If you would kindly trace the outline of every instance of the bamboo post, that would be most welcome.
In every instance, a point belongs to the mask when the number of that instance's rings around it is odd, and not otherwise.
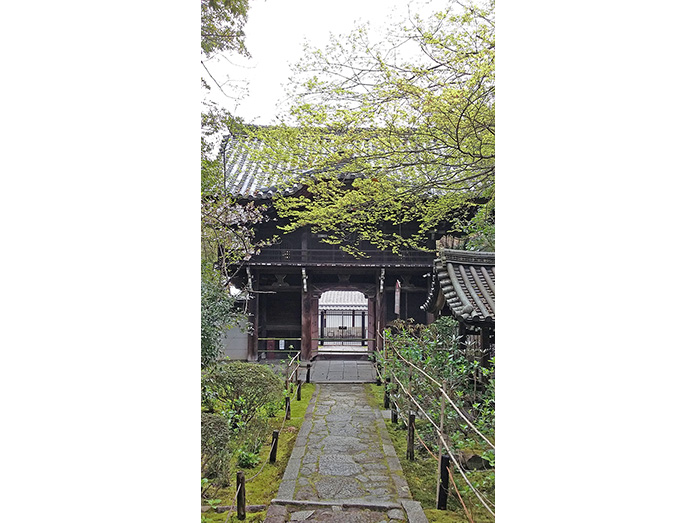
[[[279,431],[278,430],[274,430],[272,434],[272,442],[269,461],[271,463],[275,463],[276,461],[278,442],[279,435]]]
[[[298,381],[297,386],[297,394],[296,398],[299,402],[301,399],[301,393],[302,381]]]
[[[383,408],[385,409],[389,409],[390,407],[390,396],[389,385],[390,381],[389,377],[385,377],[384,393],[383,402]]]
[[[239,520],[244,520],[246,517],[246,503],[245,482],[245,478],[244,471],[238,471],[236,480],[237,494],[236,500],[237,506],[237,516]]]
[[[286,420],[290,420],[291,414],[290,401],[290,397],[286,395],[285,400],[285,418]]]
[[[311,368],[311,364],[309,361],[307,364],[306,383],[310,383],[310,376]]]
[[[396,403],[393,400],[391,403],[391,421],[394,425],[398,423],[398,412]]]
[[[415,414],[410,411],[408,421],[407,446],[407,459],[413,461],[415,460],[414,453],[414,446],[415,424]]]
[[[437,502],[437,510],[447,510],[447,501],[449,486],[449,473],[448,473],[450,458],[448,454],[442,454],[440,458],[439,469],[439,478]]]

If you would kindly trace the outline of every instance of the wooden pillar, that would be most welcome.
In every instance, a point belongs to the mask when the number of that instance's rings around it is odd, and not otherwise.
[[[309,281],[307,281],[301,292],[301,360],[306,361],[310,360],[312,351],[312,295],[310,288]]]
[[[375,315],[375,308],[376,300],[372,295],[368,300],[367,330],[367,334],[366,334],[368,338],[376,338]],[[376,341],[369,341],[367,345],[368,345],[368,350],[372,351],[376,350]]]
[[[378,351],[383,351],[383,344],[381,334],[385,327],[386,317],[386,299],[385,301],[386,284],[384,276],[384,269],[381,269],[381,273],[378,272],[376,284],[377,285],[375,303],[375,327],[376,349]]]
[[[247,361],[257,361],[258,354],[257,353],[258,349],[259,325],[259,304],[260,294],[256,293],[252,293],[250,302],[251,316],[249,319],[251,324],[251,332],[248,336],[247,355]],[[258,288],[257,278],[255,274],[251,286],[253,290]]]
[[[384,331],[386,323],[387,314],[386,313],[387,310],[385,297],[384,292],[377,304],[376,317],[376,322],[379,326],[380,332]],[[382,337],[378,337],[378,347],[380,351],[384,350],[384,345]]]
[[[368,344],[365,340],[366,336],[367,338],[366,331],[366,313],[364,310],[361,314],[361,337],[364,338],[360,345],[364,346]]]
[[[311,345],[311,357],[318,353],[319,342],[317,338],[319,337],[319,308],[318,304],[320,295],[313,294],[311,298],[311,339],[312,337]]]
[[[268,306],[268,294],[256,294],[256,301],[258,301],[257,316],[258,317],[256,333],[257,338],[268,338],[266,313]],[[261,343],[261,349],[266,348],[266,350],[272,350],[276,349],[275,344],[278,342],[269,341]],[[270,353],[266,352],[266,357],[272,359],[276,357],[275,353]],[[259,356],[258,352],[260,348],[258,340],[255,346],[257,353],[257,361]]]

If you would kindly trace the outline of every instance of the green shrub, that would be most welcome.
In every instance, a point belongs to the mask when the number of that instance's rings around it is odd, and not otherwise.
[[[201,416],[201,474],[203,478],[210,479],[212,483],[224,487],[230,485],[230,470],[231,454],[229,448],[231,433],[227,419],[221,415],[203,412]]]
[[[234,361],[215,365],[202,373],[202,408],[207,411],[224,413],[230,421],[233,429],[243,426],[253,419],[257,414],[262,413],[266,414],[278,408],[278,404],[283,400],[284,381],[266,366],[260,364]]]
[[[252,468],[259,464],[260,458],[257,454],[253,453],[254,452],[241,451],[238,456],[238,459],[237,463],[239,467],[244,468]]]

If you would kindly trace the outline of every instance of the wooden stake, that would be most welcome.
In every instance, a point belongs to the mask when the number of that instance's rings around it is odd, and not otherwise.
[[[277,450],[278,444],[279,432],[278,430],[274,430],[272,434],[272,444],[270,454],[269,462],[271,463],[275,463],[276,461]]]
[[[291,415],[290,402],[290,397],[286,395],[285,400],[285,418],[286,420],[290,420]]]
[[[296,398],[299,402],[301,399],[301,395],[302,381],[298,381],[297,388],[297,394]]]
[[[414,446],[415,424],[415,414],[412,412],[410,412],[408,420],[407,446],[407,459],[413,461],[415,460],[414,453]]]
[[[237,494],[236,500],[237,506],[237,516],[239,520],[244,520],[246,517],[246,503],[245,482],[245,478],[244,471],[238,471],[236,480]]]
[[[446,485],[446,499],[443,505],[441,507],[441,497],[443,478],[443,448],[442,439],[439,438],[438,464],[440,477],[437,490],[437,509],[444,510],[447,503],[447,482]],[[444,431],[445,405],[446,400],[445,395],[445,382],[442,383],[441,402],[441,406],[440,426],[439,428],[441,436]],[[450,478],[446,478],[447,481]],[[447,470],[446,475],[447,477]]]
[[[439,470],[440,475],[439,480],[437,502],[437,510],[447,510],[447,501],[449,486],[449,476],[448,471],[450,462],[450,458],[447,454],[443,454],[440,459]]]

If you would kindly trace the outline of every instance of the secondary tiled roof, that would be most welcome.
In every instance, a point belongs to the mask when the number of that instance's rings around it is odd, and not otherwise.
[[[319,309],[324,310],[367,310],[367,299],[362,292],[356,291],[325,291],[319,299]]]
[[[422,309],[428,312],[435,313],[439,311],[447,304],[454,317],[468,323],[495,322],[495,254],[482,252],[445,249],[440,249],[439,258],[434,261],[434,276],[427,300]]]

